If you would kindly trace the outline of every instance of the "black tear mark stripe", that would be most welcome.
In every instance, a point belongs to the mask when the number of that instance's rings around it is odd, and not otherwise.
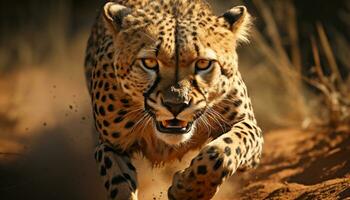
[[[200,52],[199,47],[195,42],[194,44],[194,48],[196,52],[198,58],[200,56]]]
[[[157,44],[155,53],[156,57],[158,57],[161,46],[163,42],[163,39],[161,39],[159,43],[160,44]]]
[[[178,81],[179,77],[179,29],[178,31],[179,27],[179,22],[176,15],[174,16],[175,20],[175,32],[174,34],[175,38],[174,42],[175,40],[175,60],[176,60],[175,62],[176,66],[175,71],[176,69],[175,74],[175,85]],[[173,12],[176,13],[175,11]],[[175,7],[173,8],[175,9]]]
[[[158,72],[157,73],[157,77],[153,84],[152,85],[149,89],[150,90],[147,90],[144,94],[145,106],[146,104],[147,106],[146,101],[150,94],[154,91],[161,79],[161,78]]]
[[[206,96],[205,97],[204,93],[200,88],[196,79],[193,79],[191,82],[194,88],[204,97],[205,101],[207,101]]]

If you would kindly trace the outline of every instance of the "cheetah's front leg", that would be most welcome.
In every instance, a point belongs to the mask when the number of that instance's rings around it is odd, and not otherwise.
[[[97,146],[95,152],[95,158],[99,166],[100,174],[103,179],[105,188],[108,192],[108,199],[113,200],[137,200],[137,180],[135,167],[131,163],[129,155],[125,153],[118,151],[108,144],[102,143]]]
[[[261,131],[254,122],[246,119],[236,124],[229,132],[222,135],[204,147],[196,157],[192,161],[189,167],[184,170],[177,172],[174,177],[172,186],[169,188],[168,195],[170,200],[193,200],[198,199],[209,200],[214,196],[218,188],[225,178],[231,175],[240,167],[253,167],[257,165],[260,159],[262,148],[263,139],[261,133]]]

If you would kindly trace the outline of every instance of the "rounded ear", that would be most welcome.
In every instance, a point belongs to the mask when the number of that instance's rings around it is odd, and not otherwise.
[[[105,4],[104,9],[104,18],[106,23],[108,27],[111,31],[119,32],[121,30],[124,17],[131,13],[131,9],[128,8],[122,5],[114,3],[115,2],[109,2]]]
[[[221,16],[225,20],[229,27],[229,29],[237,35],[237,41],[240,42],[248,42],[249,29],[250,29],[252,22],[251,17],[247,10],[245,6],[237,6],[232,8],[226,12]]]

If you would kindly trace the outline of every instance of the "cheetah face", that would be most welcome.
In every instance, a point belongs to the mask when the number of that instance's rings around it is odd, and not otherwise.
[[[237,69],[236,42],[244,39],[244,29],[248,16],[244,7],[235,7],[220,17],[214,16],[206,4],[194,4],[189,8],[181,8],[181,4],[171,5],[171,1],[161,5],[158,1],[153,1],[143,9],[131,9],[115,3],[107,3],[105,7],[105,19],[107,28],[113,35],[116,52],[114,58],[114,64],[117,71],[118,82],[124,92],[131,96],[135,102],[141,104],[145,112],[152,117],[155,135],[161,140],[170,145],[178,145],[189,141],[201,126],[208,126],[207,122],[214,105],[221,101],[229,92]],[[159,13],[152,12],[157,9]]]

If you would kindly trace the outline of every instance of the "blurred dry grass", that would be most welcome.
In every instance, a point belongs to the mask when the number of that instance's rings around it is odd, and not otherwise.
[[[0,52],[0,180],[0,193],[4,199],[42,199],[48,197],[52,199],[101,199],[104,195],[92,156],[94,137],[91,132],[92,128],[88,94],[86,90],[82,64],[89,27],[82,27],[72,35],[68,29],[71,13],[67,12],[69,6],[63,1],[52,4],[46,21],[39,30],[21,29],[10,37],[2,38]],[[283,127],[297,127],[315,120],[317,116],[325,117],[325,114],[319,115],[320,108],[324,105],[320,94],[303,83],[304,70],[309,71],[312,66],[305,66],[299,44],[296,12],[291,1],[276,1],[275,7],[268,6],[261,1],[255,0],[254,4],[260,13],[265,25],[265,30],[254,30],[251,44],[240,49],[241,70],[250,90],[258,120],[265,130],[271,130]],[[185,165],[188,160],[167,166],[163,169],[151,169],[147,162],[138,157],[137,163],[141,188],[140,199],[166,199],[166,191],[173,173]],[[235,198],[236,193],[234,189],[241,183],[235,178],[231,178],[224,186],[216,198],[222,200]],[[350,66],[347,56],[350,52],[343,35],[337,31],[337,46],[342,54],[336,55],[342,63]],[[221,1],[215,5],[216,11],[224,11],[233,5],[232,1]],[[316,49],[329,49],[323,44]],[[342,83],[346,86],[350,85],[349,81]],[[316,60],[315,66],[320,67]],[[333,60],[329,66],[334,66]]]
[[[314,64],[305,64],[301,51],[297,21],[296,20],[296,11],[292,0],[280,1],[274,1],[276,4],[269,5],[262,1],[258,0],[253,0],[254,3],[263,20],[264,30],[254,30],[252,38],[254,47],[248,50],[252,51],[256,51],[260,57],[257,68],[258,74],[252,83],[248,82],[252,89],[257,88],[253,92],[258,91],[258,95],[253,93],[253,100],[257,99],[256,105],[258,118],[262,118],[263,126],[268,127],[284,126],[285,127],[301,127],[306,128],[318,125],[328,125],[345,124],[349,122],[349,102],[350,78],[345,74],[341,74],[327,36],[321,24],[316,25],[316,34],[308,33],[308,42],[317,35],[319,45],[317,47],[314,39],[309,52],[313,52],[312,56],[308,59],[313,59]],[[350,68],[350,62],[343,59],[343,54],[350,55],[350,50],[342,45],[337,50],[343,53],[338,57],[349,70]],[[321,66],[320,54],[314,54],[320,50],[324,59]],[[252,75],[247,72],[245,77],[249,80]],[[310,82],[312,87],[316,88],[320,93],[309,87]],[[260,106],[265,109],[265,113],[260,111]],[[268,84],[269,90],[266,84],[260,84],[265,80]],[[338,33],[341,39],[345,37],[342,34]],[[321,81],[313,80],[315,77]],[[347,43],[346,39],[341,41]],[[328,74],[323,73],[328,70]],[[264,117],[260,117],[262,112]]]

